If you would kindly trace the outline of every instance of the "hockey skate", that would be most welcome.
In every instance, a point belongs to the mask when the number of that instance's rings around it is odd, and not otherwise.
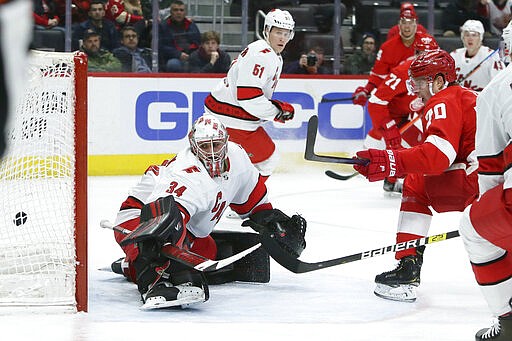
[[[417,255],[413,256],[407,256],[401,259],[398,265],[394,270],[382,273],[376,276],[375,281],[377,285],[374,291],[375,295],[382,298],[392,300],[406,302],[413,302],[417,299],[416,288],[420,283],[420,273],[423,260],[423,255],[424,247],[417,247]]]
[[[499,317],[493,324],[490,328],[486,328],[482,329],[476,333],[475,338],[476,341],[488,340],[503,341],[508,341],[512,340],[512,315],[504,317]]]
[[[181,306],[182,309],[194,304],[206,301],[206,294],[203,288],[196,286],[189,282],[174,286],[169,281],[161,281],[151,288],[146,294],[142,295],[144,304],[141,308],[143,310],[159,309],[164,308]]]
[[[400,196],[402,193],[403,184],[400,180],[396,179],[394,183],[386,178],[384,181],[383,185],[383,189],[387,195],[394,196]]]

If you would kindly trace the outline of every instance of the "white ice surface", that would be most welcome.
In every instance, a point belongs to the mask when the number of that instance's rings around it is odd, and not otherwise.
[[[128,190],[139,178],[138,177],[89,177],[89,312],[76,314],[34,314],[30,312],[0,311],[0,340],[223,340],[291,340],[328,340],[453,341],[474,340],[475,331],[489,325],[491,316],[476,284],[460,237],[427,246],[418,295],[416,303],[403,303],[384,300],[373,295],[375,275],[393,268],[397,264],[391,254],[303,274],[292,274],[272,261],[270,284],[233,283],[210,287],[211,300],[186,310],[141,311],[139,295],[135,285],[126,281],[121,276],[98,269],[107,267],[123,254],[115,242],[111,231],[100,229],[99,222],[103,219],[114,220],[116,213]],[[273,206],[289,214],[300,213],[308,220],[307,247],[300,259],[310,262],[349,255],[394,243],[400,199],[384,196],[380,183],[369,183],[360,176],[347,181],[332,180],[323,174],[326,167],[297,167],[294,173],[275,173],[267,182]],[[461,213],[446,213],[434,216],[430,235],[457,229]],[[228,227],[239,222],[223,218],[220,223]]]

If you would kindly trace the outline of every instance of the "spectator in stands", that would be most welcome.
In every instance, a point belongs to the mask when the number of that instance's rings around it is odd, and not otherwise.
[[[100,35],[96,32],[91,29],[84,33],[83,44],[81,50],[87,54],[88,58],[88,71],[97,72],[117,72],[121,71],[121,63],[110,51],[100,48],[101,39]]]
[[[189,63],[190,72],[197,73],[227,73],[231,63],[231,58],[228,53],[219,48],[220,42],[220,34],[214,31],[209,31],[201,34],[201,47],[190,54]]]
[[[61,22],[61,18],[57,15],[56,8],[56,4],[51,0],[34,0],[33,5],[33,14],[35,26],[33,27],[37,30],[53,29],[60,30],[65,32],[64,28],[60,26]]]
[[[400,13],[399,28],[400,34],[383,43],[380,48],[374,66],[370,72],[370,76],[366,85],[356,88],[353,94],[353,103],[358,105],[365,106],[369,97],[371,92],[380,85],[387,76],[392,68],[396,66],[409,57],[415,54],[413,43],[417,40],[425,38],[433,38],[426,34],[417,32],[416,18],[416,13],[406,9]]]
[[[160,23],[159,28],[159,53],[164,71],[169,72],[183,72],[187,71],[189,58],[191,53],[199,48],[201,41],[201,37],[200,32],[196,24],[186,17],[186,8],[184,2],[180,0],[175,0],[170,4],[171,13],[170,17],[166,20]]]
[[[369,74],[373,66],[376,59],[376,40],[374,35],[370,33],[366,33],[363,35],[361,49],[356,51],[345,59],[344,70],[344,74]]]
[[[122,67],[122,71],[127,72],[147,73],[151,72],[152,59],[151,50],[138,47],[138,34],[132,26],[126,26],[121,29],[121,47],[117,48],[113,51],[113,55],[120,60]]]
[[[505,66],[501,60],[499,54],[488,47],[481,44],[484,37],[484,28],[482,23],[477,20],[467,20],[461,28],[461,37],[464,47],[456,50],[450,53],[455,61],[457,77],[457,81],[463,86],[480,92]],[[490,55],[492,56],[484,62],[481,62]],[[476,69],[477,65],[481,65]]]
[[[88,13],[90,5],[90,0],[71,0],[71,9],[72,23],[75,24],[81,23],[88,20]],[[57,14],[61,20],[61,25],[64,26],[66,13],[66,0],[53,0],[56,6],[55,10]]]
[[[402,12],[406,10],[410,10],[417,19],[417,15],[413,4],[408,2],[405,2],[401,4],[400,8],[400,12]],[[399,34],[400,32],[399,28],[399,24],[397,24],[390,29],[387,35],[386,41],[393,37]],[[417,29],[416,27],[417,32],[422,33],[428,33],[427,29],[422,25],[419,23],[417,23]]]
[[[140,0],[108,0],[106,3],[106,17],[116,23],[116,28],[119,30],[126,25],[133,26],[139,36],[139,44],[143,39],[144,43],[144,46],[149,47],[149,40],[147,37],[151,35],[152,20],[144,18],[142,7]]]
[[[482,22],[486,31],[489,31],[489,22],[487,18],[477,13],[477,0],[455,0],[450,2],[443,12],[441,23],[443,31],[443,36],[448,37],[456,37],[460,31],[460,27],[468,20],[478,20]]]
[[[512,17],[511,10],[512,4],[512,0],[480,0],[477,9],[478,13],[485,17],[489,19],[490,25],[490,31],[493,35],[500,36],[502,35],[503,28],[505,28],[510,21]]]
[[[83,39],[84,32],[90,29],[92,29],[101,35],[101,47],[110,51],[111,51],[120,46],[119,41],[119,35],[114,23],[110,20],[105,18],[105,6],[103,0],[92,0],[88,11],[89,19],[82,23],[74,25],[73,30],[72,49],[77,50],[80,45],[79,41]]]
[[[288,74],[308,74],[312,75],[317,74],[326,74],[330,73],[328,69],[323,65],[324,59],[324,49],[319,46],[315,46],[307,51],[307,53],[302,54],[299,60],[294,61],[287,65],[287,66],[283,71],[283,73]]]

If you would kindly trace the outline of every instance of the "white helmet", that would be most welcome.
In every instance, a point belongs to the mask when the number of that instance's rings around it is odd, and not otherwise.
[[[225,164],[224,162],[227,154],[227,148],[228,134],[223,124],[215,117],[211,115],[205,114],[197,119],[188,135],[191,150],[203,164],[206,168],[211,177],[219,176],[224,172]]]
[[[263,34],[264,38],[268,41],[268,37],[267,28],[269,33],[273,27],[276,27],[284,29],[290,30],[290,40],[293,39],[294,33],[294,27],[295,23],[292,16],[288,11],[284,10],[277,9],[273,9],[266,14],[263,30]]]
[[[461,39],[463,40],[464,32],[475,32],[479,33],[480,37],[480,43],[483,39],[484,35],[485,32],[484,27],[481,21],[477,20],[467,20],[460,28],[461,35]]]
[[[502,38],[504,42],[504,52],[506,56],[510,56],[512,53],[512,19],[504,29],[503,28]]]

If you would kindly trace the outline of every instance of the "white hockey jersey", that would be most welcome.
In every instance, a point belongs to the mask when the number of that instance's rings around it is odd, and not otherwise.
[[[279,111],[270,101],[281,74],[283,62],[281,55],[277,54],[265,40],[258,40],[248,45],[233,62],[225,78],[220,81],[205,101],[206,111],[217,117],[226,127],[251,131],[255,131],[264,121],[273,120]]]
[[[509,64],[507,68],[495,77],[489,85],[481,93],[477,98],[476,104],[477,120],[476,140],[475,141],[476,152],[479,162],[479,180],[480,194],[501,183],[504,183],[504,188],[512,188],[512,169],[510,169],[502,176],[504,166],[503,157],[503,151],[510,142],[512,135],[512,64]]]
[[[265,185],[258,172],[249,159],[245,151],[237,144],[228,141],[228,151],[227,155],[228,169],[219,177],[211,178],[204,166],[188,147],[177,154],[175,158],[165,162],[159,166],[151,166],[142,177],[138,184],[129,191],[129,198],[135,204],[122,207],[117,216],[116,225],[139,217],[142,206],[162,197],[173,195],[183,216],[186,227],[195,237],[202,238],[208,236],[217,224],[228,204],[243,217],[247,217],[255,207],[264,204],[268,204],[270,208]]]
[[[486,46],[481,46],[476,55],[470,58],[466,57],[466,48],[460,48],[450,53],[455,61],[457,77],[457,81],[464,87],[477,91],[481,91],[497,74],[506,67],[500,59],[498,52],[494,53],[489,59],[482,63],[478,69],[466,79],[464,79],[479,63],[491,54],[493,50]]]

